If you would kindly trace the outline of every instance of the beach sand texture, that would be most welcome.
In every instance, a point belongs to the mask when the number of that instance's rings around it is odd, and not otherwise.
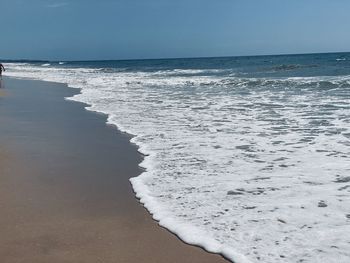
[[[106,116],[85,111],[84,104],[63,100],[63,97],[71,96],[79,91],[68,88],[62,84],[24,80],[4,79],[0,97],[0,230],[0,263],[63,263],[134,262],[155,263],[159,262],[206,263],[226,262],[221,256],[210,254],[199,248],[186,245],[175,236],[159,226],[136,200],[128,179],[138,175],[141,171],[138,165],[142,160],[142,156],[138,154],[136,146],[130,144],[128,135],[120,133],[117,129],[106,125]]]

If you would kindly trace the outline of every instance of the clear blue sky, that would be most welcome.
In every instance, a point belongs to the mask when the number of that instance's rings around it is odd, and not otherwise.
[[[115,59],[138,58],[217,56],[319,52],[350,51],[350,0],[344,0],[93,0],[0,0],[0,20],[1,24],[0,47],[0,57],[14,59],[88,60],[93,59]]]

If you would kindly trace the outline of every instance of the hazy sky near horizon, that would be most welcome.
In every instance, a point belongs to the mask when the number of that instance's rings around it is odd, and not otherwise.
[[[350,51],[350,35],[349,31],[350,21],[350,0],[172,0],[6,0],[0,0],[0,20],[1,24],[0,47],[0,58],[22,59],[74,60],[182,57],[248,55],[294,53],[329,52]]]

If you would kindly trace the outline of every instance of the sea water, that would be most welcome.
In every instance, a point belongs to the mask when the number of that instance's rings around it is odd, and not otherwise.
[[[204,247],[209,251],[223,254],[227,258],[238,263],[253,262],[295,262],[350,263],[350,53],[333,54],[186,59],[119,61],[63,62],[38,61],[14,62],[6,64],[8,76],[22,77],[67,83],[71,88],[80,88],[82,93],[67,99],[88,103],[87,109],[108,114],[108,123],[114,124],[121,130],[135,136],[131,141],[139,146],[139,151],[146,156],[141,164],[146,170],[139,176],[130,180],[141,201],[159,223],[173,232],[186,242]]]

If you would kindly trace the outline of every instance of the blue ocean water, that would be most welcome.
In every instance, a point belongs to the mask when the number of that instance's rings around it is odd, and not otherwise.
[[[234,73],[242,77],[296,77],[319,76],[331,76],[348,75],[350,70],[350,53],[323,53],[319,54],[285,55],[255,56],[229,57],[207,58],[191,58],[169,59],[124,60],[84,61],[68,61],[64,62],[54,61],[33,61],[29,60],[15,61],[4,61],[11,63],[29,63],[35,65],[49,64],[52,66],[58,66],[64,68],[102,68],[108,70],[119,70],[127,72],[140,71],[151,72],[163,70],[182,69],[206,70],[217,69],[216,74]]]
[[[350,252],[350,53],[214,58],[72,62],[34,61],[11,61],[5,64],[8,76],[30,78],[67,83],[70,87],[82,89],[80,94],[68,99],[85,102],[90,105],[87,109],[108,114],[108,122],[114,124],[121,130],[136,135],[132,140],[146,157],[142,165],[146,170],[140,177],[130,179],[136,194],[159,223],[189,243],[199,245],[212,252],[221,253],[231,260],[237,262],[350,262]]]

